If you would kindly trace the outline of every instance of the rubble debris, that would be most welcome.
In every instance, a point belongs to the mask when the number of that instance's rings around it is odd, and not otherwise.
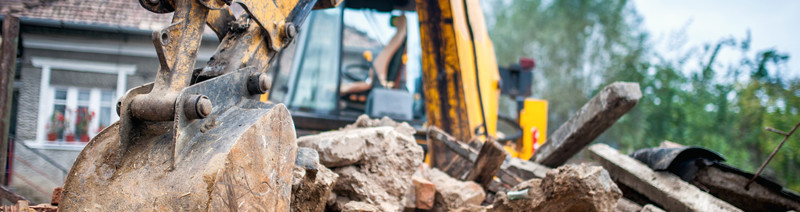
[[[63,189],[62,187],[55,187],[53,190],[53,191],[50,204],[53,205],[57,206],[61,202]]]
[[[744,188],[748,181],[754,177],[753,173],[748,173],[724,163],[724,158],[713,151],[697,147],[686,147],[673,142],[669,148],[649,148],[636,151],[631,156],[646,164],[655,171],[667,171],[681,177],[681,179],[745,211],[787,211],[791,210],[800,211],[800,195],[785,189],[777,183],[762,177],[756,179],[749,189]]]
[[[6,187],[2,185],[0,185],[0,198],[7,200],[11,202],[27,201],[29,202],[30,200],[12,191]]]
[[[486,212],[491,210],[491,206],[467,206],[452,210],[452,212]]]
[[[522,179],[544,178],[547,172],[551,170],[551,168],[529,161],[522,160],[517,158],[511,158],[506,161],[501,169],[517,176]]]
[[[664,210],[658,207],[651,204],[647,204],[639,211],[642,212],[665,212]]]
[[[372,205],[383,211],[398,211],[405,208],[406,194],[412,186],[412,176],[422,161],[424,157],[422,148],[416,143],[413,137],[414,130],[406,123],[397,123],[387,118],[380,120],[370,120],[363,115],[355,124],[349,125],[338,131],[327,132],[298,138],[298,146],[312,148],[319,152],[320,163],[339,175],[338,179],[333,188],[336,197],[335,201],[328,201],[333,209],[346,210],[345,205],[353,201],[357,201]]]
[[[488,187],[494,177],[498,172],[507,155],[503,147],[496,143],[493,139],[489,138],[481,147],[478,155],[473,164],[472,170],[466,180],[474,181],[480,184],[485,188],[489,188]]]
[[[490,211],[613,211],[622,195],[621,191],[612,180],[606,170],[598,166],[590,166],[582,164],[577,166],[567,165],[548,171],[544,179],[532,179],[519,184],[507,193],[500,192]]]
[[[479,145],[480,151],[476,151],[466,144],[458,140],[441,130],[435,127],[431,127],[428,132],[428,140],[430,151],[432,152],[431,163],[434,168],[437,168],[454,177],[460,180],[465,180],[476,181],[484,187],[488,189],[493,178],[500,170],[502,165],[506,158],[506,153],[500,145],[490,140],[486,142],[490,145],[483,144]],[[516,184],[517,177],[508,173],[503,171],[499,176],[511,181],[510,183]],[[474,145],[480,142],[473,141]]]
[[[338,175],[327,168],[320,165],[313,169],[309,169],[300,165],[296,165],[293,171],[291,211],[315,211],[320,212],[325,210],[326,203],[331,195],[333,188],[333,184],[337,181]],[[298,157],[296,161],[301,161],[306,164],[313,164],[319,162],[313,161],[317,154],[315,150],[304,148],[298,148]]]
[[[413,183],[415,194],[415,208],[418,209],[429,210],[433,208],[434,204],[436,190],[436,186],[430,181],[418,176],[415,176],[411,178]]]
[[[641,211],[643,207],[640,205],[626,198],[623,197],[619,199],[615,208],[615,211],[620,212],[637,212]]]
[[[387,118],[379,120],[371,120],[365,115],[361,115],[354,124],[348,125],[340,130],[321,133],[316,135],[305,136],[298,138],[297,142],[299,146],[314,149],[319,152],[319,160],[321,164],[329,168],[339,167],[358,163],[368,158],[388,153],[379,148],[388,145],[395,145],[396,142],[386,142],[378,137],[384,136],[385,132],[390,129],[395,130],[391,134],[395,134],[404,141],[409,140],[414,144],[416,143],[413,137],[415,130],[411,126],[406,123],[397,123]]]
[[[341,212],[376,212],[380,211],[378,207],[362,202],[358,201],[357,201],[351,201],[343,205]]]
[[[742,211],[734,206],[698,189],[698,188],[683,181],[674,174],[666,172],[655,172],[642,163],[626,155],[622,154],[605,144],[596,144],[589,147],[589,151],[592,157],[596,159],[604,168],[608,169],[612,176],[617,182],[625,185],[644,195],[649,199],[662,206],[667,210],[672,211]]]
[[[486,193],[480,185],[471,181],[460,181],[435,168],[431,168],[425,172],[425,177],[429,179],[436,187],[435,200],[433,208],[433,211],[450,211],[462,207],[472,205],[480,205],[483,201],[486,195]]]
[[[578,111],[566,122],[557,129],[553,134],[548,136],[547,140],[541,147],[537,149],[533,156],[530,160],[543,165],[551,167],[556,167],[562,165],[570,158],[594,140],[607,129],[611,127],[620,117],[626,113],[636,105],[642,96],[638,83],[620,82],[616,82],[607,86],[602,90]]]
[[[800,211],[800,199],[797,194],[787,190],[781,186],[764,178],[760,177],[751,185],[749,189],[745,189],[744,186],[753,175],[723,164],[712,164],[712,165],[700,167],[693,179],[688,182],[701,188],[711,194],[733,205],[746,211]]]
[[[30,206],[28,201],[23,200],[19,200],[15,205],[0,205],[0,211],[17,212],[57,212],[59,207],[48,204],[41,204],[33,206]]]
[[[431,154],[430,162],[432,167],[438,169],[459,180],[466,180],[469,175],[473,165],[473,161],[477,158],[478,153],[472,150],[469,146],[443,131],[435,127],[430,127],[427,134],[429,150]]]
[[[388,117],[384,117],[380,119],[371,119],[366,115],[362,115],[357,118],[357,120],[352,124],[347,125],[341,129],[343,130],[350,129],[364,128],[379,127],[383,126],[394,127],[398,131],[404,134],[410,134],[412,135],[416,133],[416,130],[407,123],[405,122],[396,122]]]

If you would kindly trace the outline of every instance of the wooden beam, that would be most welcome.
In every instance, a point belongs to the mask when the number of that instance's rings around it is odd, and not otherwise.
[[[535,153],[530,160],[540,164],[552,167],[556,167],[562,165],[575,154],[589,144],[602,133],[609,128],[623,115],[635,106],[642,95],[638,83],[616,82],[607,86],[588,102],[565,123],[559,127]]]
[[[474,162],[473,167],[468,179],[476,182],[484,187],[484,189],[487,189],[492,180],[497,173],[506,158],[507,154],[502,146],[501,146],[492,139],[488,139],[482,146],[476,160]]]
[[[467,180],[473,165],[473,161],[477,160],[477,153],[471,150],[468,145],[464,144],[440,129],[434,126],[431,126],[428,131],[428,141],[429,151],[431,154],[431,166],[440,170],[446,173],[452,177],[461,180]]]
[[[685,182],[675,175],[667,172],[656,172],[652,170],[644,164],[626,155],[620,153],[616,150],[604,144],[596,144],[589,147],[590,154],[594,158],[610,173],[612,178],[617,182],[623,184],[644,195],[669,211],[743,211],[730,204],[702,191],[696,187]]]
[[[499,144],[492,142],[488,145],[484,143],[480,148],[480,152],[477,152],[468,145],[460,141],[441,130],[435,127],[431,127],[428,131],[428,144],[431,155],[431,166],[438,169],[459,180],[469,180],[474,181],[482,185],[485,189],[489,189],[492,180],[494,176],[498,176],[503,183],[514,186],[523,180],[512,173],[502,169],[503,163],[507,154]]]
[[[26,201],[30,202],[28,199],[20,195],[19,195],[12,191],[7,188],[7,187],[0,185],[0,198],[8,200],[10,202]]]
[[[800,211],[800,202],[794,197],[783,193],[780,186],[766,184],[760,180],[755,181],[748,190],[743,187],[748,181],[750,176],[735,172],[729,171],[731,169],[718,165],[709,166],[700,167],[696,174],[690,183],[704,189],[709,193],[738,207],[747,211]]]
[[[0,45],[0,118],[3,118],[0,121],[0,167],[3,171],[0,175],[0,183],[6,183],[5,174],[7,159],[9,130],[10,124],[10,118],[13,90],[13,85],[15,73],[17,49],[19,30],[19,19],[11,15],[5,15],[3,20],[2,33],[2,45]]]
[[[540,178],[538,179],[544,178],[547,172],[551,170],[551,168],[532,162],[515,158],[511,158],[504,166],[502,169],[507,171],[515,175],[524,180],[535,178]]]

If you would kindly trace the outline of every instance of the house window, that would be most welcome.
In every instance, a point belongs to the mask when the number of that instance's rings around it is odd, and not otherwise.
[[[47,148],[69,150],[80,150],[88,140],[119,119],[114,110],[117,98],[123,95],[126,88],[127,76],[135,74],[136,65],[131,64],[109,63],[100,62],[38,57],[32,57],[31,61],[34,67],[41,68],[38,115],[35,140],[25,141],[33,148]],[[55,84],[51,84],[51,74],[53,69],[83,73],[111,74],[116,75],[116,89],[97,87],[81,87],[82,83],[73,81],[61,81]]]
[[[103,129],[109,126],[112,122],[112,108],[114,107],[114,103],[116,98],[114,98],[114,93],[109,91],[102,91],[101,96],[99,114],[98,120],[99,124],[98,128],[98,132]]]
[[[65,120],[66,116],[67,94],[67,89],[56,89],[54,96],[54,101],[53,111],[49,118],[50,122],[47,124],[48,130],[48,140],[54,141],[59,140],[64,140],[64,134],[66,126]]]
[[[96,88],[90,88],[68,87],[59,86],[51,88],[53,98],[51,114],[49,114],[48,123],[46,124],[47,132],[46,140],[48,144],[82,144],[80,142],[87,142],[100,131],[118,119],[117,115],[112,113],[112,109],[115,99],[115,91]]]

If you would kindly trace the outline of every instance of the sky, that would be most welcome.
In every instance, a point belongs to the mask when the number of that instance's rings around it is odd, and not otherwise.
[[[783,74],[795,76],[800,76],[800,1],[794,0],[764,0],[760,1],[736,0],[675,0],[667,1],[645,0],[634,0],[633,3],[643,20],[643,26],[649,30],[654,41],[664,41],[677,32],[685,29],[685,47],[701,47],[705,44],[714,44],[724,38],[732,37],[738,40],[744,39],[749,28],[752,39],[750,57],[757,51],[774,48],[780,52],[787,53],[791,56]],[[720,56],[722,60],[732,61],[736,58],[741,58],[739,53],[732,49],[722,51]],[[656,49],[663,51],[675,47],[667,42],[660,42],[661,45],[655,45]]]

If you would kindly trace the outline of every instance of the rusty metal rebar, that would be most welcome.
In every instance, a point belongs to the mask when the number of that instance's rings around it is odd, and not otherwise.
[[[744,188],[749,191],[749,186],[757,179],[763,170],[768,164],[792,134],[796,131],[799,126],[800,128],[800,122],[798,122],[794,128],[789,132],[788,133],[772,128],[769,127],[765,128],[765,130],[773,132],[780,134],[785,136],[784,137],[783,139],[780,143],[773,151],[767,159],[761,166],[756,173],[748,182],[745,186]]]

